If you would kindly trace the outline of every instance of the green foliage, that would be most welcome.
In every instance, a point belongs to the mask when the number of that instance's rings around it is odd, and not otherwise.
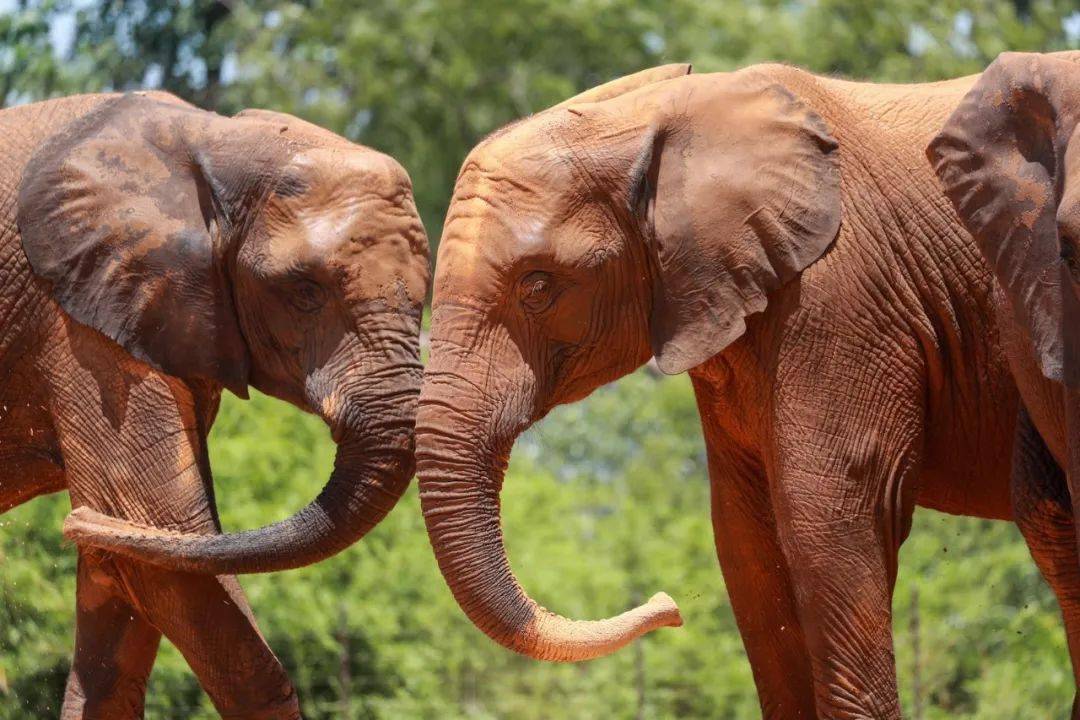
[[[465,0],[268,2],[0,0],[0,102],[12,103],[67,93],[159,85],[221,113],[257,105],[295,113],[397,156],[411,172],[428,229],[436,237],[457,169],[470,146],[496,127],[612,77],[653,64],[690,60],[702,71],[724,70],[767,59],[793,62],[821,72],[892,81],[936,79],[977,71],[1004,49],[1047,50],[1078,46],[1080,19],[1074,0],[878,0],[755,0],[709,3],[686,0],[581,0],[574,2]],[[414,489],[364,542],[313,568],[242,579],[271,645],[289,668],[309,718],[757,718],[754,688],[712,547],[708,489],[696,412],[687,381],[637,374],[554,414],[517,444],[505,486],[504,523],[513,564],[526,588],[551,608],[578,617],[609,616],[664,588],[680,601],[687,627],[662,631],[606,659],[573,666],[535,663],[502,650],[474,629],[454,603],[433,562]],[[1073,688],[1058,610],[1013,526],[920,512],[902,555],[895,607],[897,659],[905,709],[912,716],[916,665],[924,718],[1064,718]],[[0,720],[56,717],[72,648],[75,555],[58,534],[69,500],[62,495],[36,500],[0,517]],[[329,472],[334,448],[322,423],[261,395],[246,403],[227,398],[210,442],[225,527],[250,528],[283,516],[310,500]],[[179,654],[165,642],[149,686],[148,719],[215,718],[214,711]],[[911,627],[917,590],[920,653],[915,657]]]

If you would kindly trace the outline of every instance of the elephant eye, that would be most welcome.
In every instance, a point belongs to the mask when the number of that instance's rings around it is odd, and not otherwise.
[[[521,282],[519,292],[520,299],[524,308],[531,312],[541,312],[549,308],[555,298],[553,278],[549,273],[538,271],[527,274]]]
[[[292,281],[289,294],[289,300],[291,304],[297,311],[307,314],[314,313],[321,309],[326,302],[328,297],[326,290],[318,283],[313,280],[305,278],[297,278]]]

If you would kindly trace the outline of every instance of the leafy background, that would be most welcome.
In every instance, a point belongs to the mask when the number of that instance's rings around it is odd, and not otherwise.
[[[930,80],[978,72],[1001,51],[1080,48],[1080,11],[1073,0],[877,0],[756,0],[701,3],[695,0],[465,0],[273,2],[0,0],[0,102],[9,105],[75,92],[160,86],[222,114],[253,106],[292,112],[394,155],[409,169],[433,245],[458,166],[471,145],[492,129],[597,83],[650,65],[690,59],[699,71],[723,70],[769,59],[790,62],[824,73],[886,81]],[[432,560],[414,487],[387,520],[362,542],[321,565],[284,574],[242,578],[262,627],[298,687],[307,718],[327,718],[758,718],[753,684],[712,547],[704,453],[693,400],[686,377],[664,378],[642,371],[556,412],[517,443],[504,492],[504,518],[512,564],[539,601],[571,616],[599,617],[620,611],[661,588],[673,593],[683,609],[687,627],[659,632],[606,659],[575,665],[540,664],[502,650],[473,628],[454,604]],[[1065,641],[1055,603],[1012,525],[920,512],[903,551],[894,607],[898,671],[906,717],[1002,719],[1066,717],[1074,694]],[[33,501],[0,517],[0,720],[56,717],[72,646],[75,553],[58,532],[69,501],[61,495]],[[334,446],[320,421],[258,394],[247,402],[226,398],[210,444],[223,521],[229,529],[253,527],[284,516],[310,499],[329,472]],[[217,716],[179,654],[164,642],[149,688],[148,719],[212,718]]]

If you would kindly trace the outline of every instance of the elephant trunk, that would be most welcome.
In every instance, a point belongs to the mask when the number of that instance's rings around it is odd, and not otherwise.
[[[233,533],[205,535],[155,528],[107,516],[85,507],[74,510],[64,522],[64,536],[81,545],[89,545],[174,570],[216,575],[282,571],[315,563],[333,555],[357,541],[382,520],[403,495],[414,472],[414,420],[421,373],[416,337],[398,343],[394,359],[372,372],[346,371],[346,379],[332,384],[333,390],[313,393],[321,397],[321,410],[333,429],[337,447],[334,468],[326,485],[311,503],[291,517],[263,528]]]
[[[609,654],[644,634],[661,627],[683,624],[675,602],[664,593],[655,594],[646,604],[609,619],[597,621],[573,621],[542,608],[526,594],[509,567],[500,522],[500,494],[510,442],[502,442],[484,428],[491,413],[464,409],[461,398],[470,396],[457,374],[428,370],[418,412],[417,435],[417,460],[421,502],[429,537],[443,575],[460,607],[477,627],[505,647],[538,660],[581,661]],[[505,418],[515,413],[497,413]]]

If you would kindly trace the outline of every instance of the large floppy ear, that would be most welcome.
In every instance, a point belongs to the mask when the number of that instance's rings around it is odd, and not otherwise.
[[[217,115],[140,95],[128,95],[112,100],[65,128],[42,146],[25,169],[19,193],[17,221],[25,253],[35,274],[49,282],[53,298],[73,319],[106,335],[138,359],[174,376],[213,380],[246,398],[249,358],[235,311],[229,275],[230,245],[242,230],[243,214],[237,208],[259,193],[253,191],[272,170],[265,161],[266,147],[243,149],[245,133]]]
[[[552,110],[559,109],[570,105],[597,102],[614,98],[638,89],[642,87],[673,78],[682,77],[690,74],[692,68],[691,64],[685,63],[665,65],[647,69],[625,76],[616,79],[582,92],[550,108]]]
[[[754,70],[723,76],[699,76],[693,88],[674,93],[668,108],[663,107],[632,173],[630,203],[638,217],[655,266],[650,331],[653,352],[661,370],[672,375],[701,364],[744,334],[746,316],[765,309],[768,293],[784,284],[824,254],[837,235],[841,219],[840,170],[836,142],[822,118],[786,88]]]
[[[1065,183],[1065,153],[1080,114],[1080,65],[1060,57],[1006,52],[989,66],[927,149],[928,156],[962,222],[973,235],[1009,301],[1015,316],[1030,336],[1040,368],[1049,379],[1080,387],[1080,306],[1070,284],[1067,264],[1063,259],[1056,216]]]

